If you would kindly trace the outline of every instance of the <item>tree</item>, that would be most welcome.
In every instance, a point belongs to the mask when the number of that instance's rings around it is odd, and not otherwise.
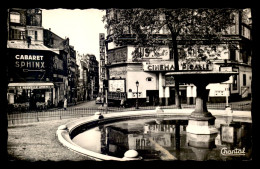
[[[217,9],[219,8],[206,9],[208,8],[194,9],[181,8],[177,9],[165,9],[161,8],[157,9],[147,9],[135,8],[133,9],[108,9],[106,14],[102,20],[107,22],[105,27],[109,30],[109,36],[113,39],[116,44],[121,45],[132,43],[136,46],[135,55],[137,59],[141,55],[138,55],[139,48],[146,46],[152,47],[155,51],[159,48],[161,44],[168,44],[172,52],[170,54],[170,58],[173,58],[175,67],[175,71],[179,71],[179,67],[178,63],[179,59],[178,48],[178,42],[182,41],[182,45],[203,44],[210,44],[222,41],[224,40],[222,35],[226,33],[226,29],[235,23],[232,14],[240,12],[240,9]],[[175,76],[175,102],[178,108],[181,108],[179,92],[179,79]],[[168,30],[163,39],[160,36],[163,29]],[[125,40],[126,38],[131,40]]]

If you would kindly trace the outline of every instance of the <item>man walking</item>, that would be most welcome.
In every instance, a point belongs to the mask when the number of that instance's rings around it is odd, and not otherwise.
[[[64,103],[64,110],[68,109],[67,108],[67,98],[65,96]]]

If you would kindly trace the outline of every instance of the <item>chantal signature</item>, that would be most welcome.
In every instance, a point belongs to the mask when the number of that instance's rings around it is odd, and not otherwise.
[[[221,154],[225,156],[232,156],[241,155],[245,155],[245,148],[241,149],[236,148],[233,150],[229,150],[226,148],[222,148],[221,150]]]

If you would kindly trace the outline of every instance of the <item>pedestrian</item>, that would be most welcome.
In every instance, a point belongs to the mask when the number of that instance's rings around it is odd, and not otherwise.
[[[125,102],[125,100],[126,99],[122,98],[120,103],[120,107],[124,107],[122,108],[126,107],[124,106]]]
[[[68,109],[67,108],[67,98],[65,96],[64,103],[64,110]]]

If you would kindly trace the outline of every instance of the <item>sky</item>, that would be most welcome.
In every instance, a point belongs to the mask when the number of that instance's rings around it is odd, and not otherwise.
[[[79,9],[64,9],[60,8],[58,9],[42,9],[42,26],[46,29],[50,28],[52,32],[64,39],[67,37],[70,39],[70,45],[74,46],[74,50],[75,50],[80,54],[94,54],[99,61],[99,33],[106,33],[106,29],[104,27],[105,23],[102,22],[102,17],[106,12],[99,9],[87,9],[83,10]]]

